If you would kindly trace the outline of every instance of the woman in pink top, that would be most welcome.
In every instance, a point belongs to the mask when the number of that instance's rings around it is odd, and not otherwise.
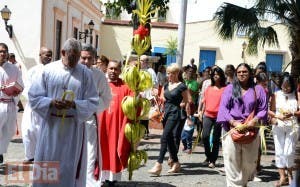
[[[220,67],[216,67],[211,74],[211,85],[205,90],[203,98],[203,108],[201,112],[201,116],[203,114],[203,126],[202,137],[204,145],[205,151],[206,159],[203,164],[207,165],[211,168],[214,168],[218,156],[220,139],[221,133],[221,125],[216,123],[216,120],[218,113],[221,97],[226,85],[226,80],[224,72]],[[212,138],[212,145],[210,145],[210,134],[213,129]]]

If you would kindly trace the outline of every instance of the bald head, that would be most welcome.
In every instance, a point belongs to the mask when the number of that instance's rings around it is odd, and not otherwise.
[[[44,65],[45,65],[51,62],[52,58],[52,50],[46,47],[41,47],[39,55],[40,57],[40,62]]]
[[[147,69],[148,67],[148,65],[149,59],[147,55],[143,55],[140,57],[141,69]]]
[[[118,79],[120,74],[121,74],[121,63],[117,61],[114,60],[110,60],[108,64],[107,71],[108,79],[113,82],[117,80]]]

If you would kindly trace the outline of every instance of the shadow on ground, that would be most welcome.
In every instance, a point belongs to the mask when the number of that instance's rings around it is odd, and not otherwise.
[[[22,138],[18,138],[16,139],[12,139],[11,142],[16,143],[23,143]]]
[[[166,184],[168,183],[151,182],[147,182],[131,181],[133,182],[130,181],[126,182],[107,182],[102,186],[105,187],[175,187],[174,185]]]
[[[268,170],[263,170],[259,173],[258,177],[264,182],[267,182],[274,181],[278,180],[279,176],[278,172],[276,170],[272,171]]]

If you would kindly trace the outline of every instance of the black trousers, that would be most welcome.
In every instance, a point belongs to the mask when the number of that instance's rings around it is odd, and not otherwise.
[[[141,124],[145,127],[147,136],[149,133],[149,120],[140,120],[140,124]]]
[[[205,150],[206,159],[210,162],[215,163],[216,159],[217,161],[218,155],[220,142],[221,130],[221,125],[216,123],[216,119],[214,118],[210,118],[206,116],[204,116],[203,119],[203,127],[202,138]],[[213,128],[212,141],[212,147],[210,144],[210,137],[211,131]]]
[[[158,160],[156,161],[159,163],[163,163],[164,158],[167,151],[169,151],[170,157],[173,161],[174,162],[178,162],[178,158],[177,155],[180,142],[180,137],[182,129],[181,126],[181,120],[166,120],[165,124],[164,125],[163,133],[161,137],[161,146]]]

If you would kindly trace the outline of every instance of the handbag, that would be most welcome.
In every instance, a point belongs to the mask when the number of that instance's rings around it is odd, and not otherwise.
[[[232,140],[236,143],[243,144],[248,144],[252,142],[256,137],[258,133],[258,129],[253,128],[249,129],[244,130],[246,131],[240,132],[234,128],[230,130],[231,132],[231,136]],[[257,103],[256,99],[257,99],[256,95],[256,91],[254,88],[255,102],[254,108],[253,110],[247,118],[244,123],[245,124],[247,125],[248,122],[254,118],[255,111]]]
[[[149,116],[149,120],[150,120],[157,123],[161,123],[163,116],[162,108],[158,103],[156,99],[154,97],[154,104],[150,107]]]

